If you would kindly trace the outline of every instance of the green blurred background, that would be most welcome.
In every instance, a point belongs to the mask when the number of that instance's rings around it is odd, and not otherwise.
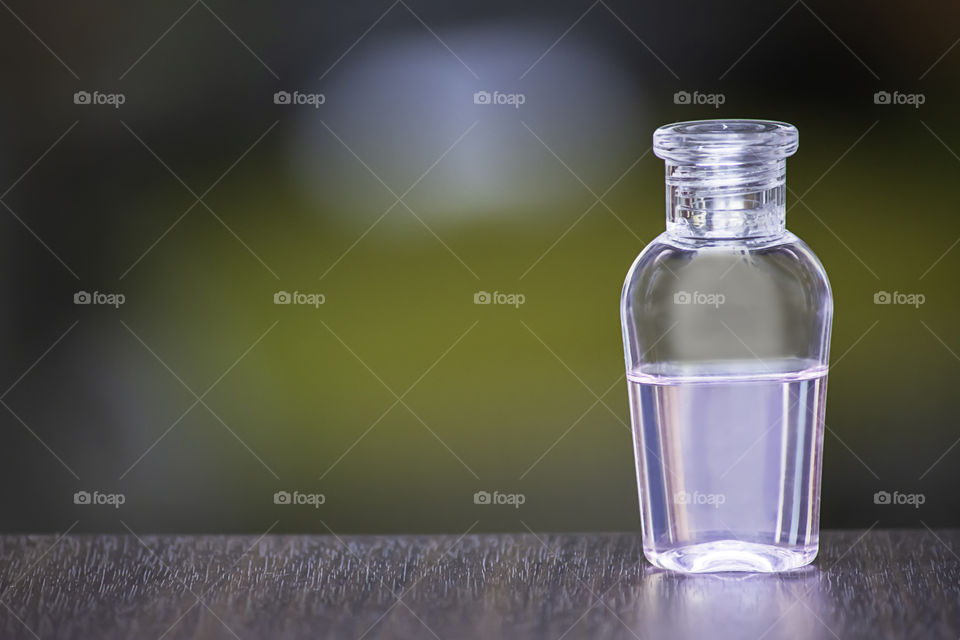
[[[5,84],[0,167],[7,181],[0,218],[6,312],[2,316],[4,529],[20,531],[140,531],[273,531],[438,532],[533,530],[639,530],[618,310],[621,282],[634,257],[664,226],[663,166],[649,151],[652,129],[676,120],[743,117],[785,120],[801,130],[800,150],[788,163],[788,226],[818,253],[834,285],[835,312],[823,476],[823,527],[958,526],[958,423],[952,402],[960,369],[957,295],[960,225],[955,187],[960,171],[958,8],[920,4],[843,7],[824,2],[766,3],[489,2],[233,3],[11,3],[0,12]],[[76,491],[124,494],[121,508],[74,504]],[[121,307],[73,304],[76,291],[123,293]],[[874,504],[877,491],[925,494],[923,507]],[[522,507],[474,504],[476,491],[524,494]],[[922,306],[873,304],[877,291],[923,293]],[[273,304],[277,291],[324,294],[321,306]],[[277,491],[324,495],[321,507],[274,504]],[[523,294],[522,306],[473,304],[480,291]],[[76,91],[123,94],[122,106],[74,103]],[[524,95],[522,106],[474,103],[477,91]],[[923,96],[923,105],[876,103],[877,91]],[[274,94],[323,94],[323,105],[275,103]],[[723,105],[676,103],[681,92],[722,96]]]

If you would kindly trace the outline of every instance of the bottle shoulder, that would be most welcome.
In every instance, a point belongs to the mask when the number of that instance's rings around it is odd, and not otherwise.
[[[774,238],[746,241],[687,241],[673,237],[665,232],[653,239],[637,256],[627,274],[624,285],[624,291],[635,280],[650,271],[664,271],[675,277],[674,269],[688,267],[692,265],[723,264],[735,259],[739,262],[744,261],[762,271],[765,266],[777,271],[788,270],[800,278],[817,284],[830,291],[829,279],[820,260],[809,246],[792,232],[787,231]]]

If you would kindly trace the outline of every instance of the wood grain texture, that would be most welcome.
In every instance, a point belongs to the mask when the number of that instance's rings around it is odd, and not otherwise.
[[[686,576],[657,571],[644,561],[638,534],[517,534],[450,536],[112,536],[1,536],[0,638],[346,638],[534,638],[552,640],[583,638],[959,638],[960,629],[960,531],[874,531],[825,531],[816,565],[790,574]]]

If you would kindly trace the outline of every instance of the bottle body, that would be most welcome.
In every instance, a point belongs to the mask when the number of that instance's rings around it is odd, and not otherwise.
[[[758,218],[738,204],[739,227],[725,204],[715,220],[716,206],[697,204],[706,215],[681,217],[668,210],[668,231],[649,244],[635,261],[627,276],[620,302],[645,554],[656,567],[684,571],[783,571],[809,563],[817,553],[819,533],[820,477],[832,300],[827,274],[811,250],[780,224],[754,224]],[[766,207],[764,215],[777,218]],[[678,226],[670,227],[671,214]]]

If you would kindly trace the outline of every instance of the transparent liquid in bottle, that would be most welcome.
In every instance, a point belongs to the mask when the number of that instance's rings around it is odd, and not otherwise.
[[[775,571],[797,563],[805,564],[816,554],[818,541],[818,487],[827,370],[819,366],[803,369],[804,363],[780,363],[790,373],[772,374],[756,370],[756,363],[747,362],[741,375],[721,375],[708,380],[685,377],[651,376],[633,371],[628,376],[634,424],[643,430],[634,441],[646,459],[644,500],[652,539],[665,541],[646,549],[662,567],[691,572],[738,569]]]

